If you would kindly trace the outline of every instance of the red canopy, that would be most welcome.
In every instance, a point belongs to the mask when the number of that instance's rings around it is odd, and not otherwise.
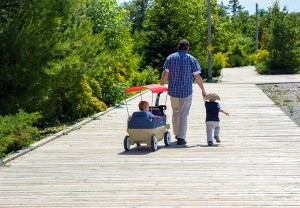
[[[168,90],[165,86],[157,84],[149,84],[151,85],[139,86],[134,86],[126,89],[125,92],[126,93],[140,91],[143,89],[141,88],[146,88],[151,90],[153,94],[154,93],[165,92]]]

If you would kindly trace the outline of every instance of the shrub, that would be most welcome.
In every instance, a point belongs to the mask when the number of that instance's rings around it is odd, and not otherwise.
[[[232,45],[230,48],[230,53],[228,62],[231,67],[237,67],[249,65],[251,64],[251,59],[249,55],[245,52],[244,47],[236,42],[234,42],[233,40]]]
[[[131,83],[129,83],[130,86],[134,86],[143,85],[146,83],[146,73],[145,71],[139,72],[135,71],[134,73],[133,71]]]
[[[157,83],[159,81],[159,77],[158,70],[153,68],[154,67],[148,66],[147,65],[145,70],[144,70],[146,73],[146,83],[144,84],[148,84]]]
[[[256,69],[256,71],[260,74],[270,74],[270,71],[268,67],[266,62],[259,62],[259,63],[255,65]]]
[[[104,93],[102,98],[106,105],[108,106],[112,106],[118,103],[124,99],[124,91],[126,88],[124,84],[120,82],[110,88],[110,90]]]
[[[220,52],[216,54],[213,54],[212,63],[212,75],[213,77],[217,77],[220,76],[221,72],[221,68],[222,69],[227,65],[228,57],[228,53],[222,53]]]
[[[267,62],[269,59],[269,52],[266,50],[257,50],[257,54],[256,52],[253,56],[254,62],[255,65],[261,62]]]
[[[42,116],[38,113],[34,113],[28,114],[21,110],[15,115],[0,116],[0,157],[3,157],[10,153],[18,150],[33,143],[34,138],[38,136],[38,129],[32,125]]]
[[[159,79],[159,77],[158,70],[153,68],[150,66],[146,66],[146,69],[144,69],[140,72],[137,72],[137,71],[133,73],[132,80],[130,84],[132,86],[143,85],[155,83],[158,83]]]
[[[68,122],[94,114],[98,112],[103,111],[107,108],[106,104],[100,100],[99,96],[101,96],[101,89],[99,85],[95,79],[88,80],[88,77],[82,74],[80,70],[73,68],[73,69],[65,67],[65,70],[60,71],[55,77],[53,77],[52,85],[47,98],[43,104],[42,109],[43,120],[41,121],[43,125],[55,125],[59,124],[63,122]]]
[[[295,75],[296,74],[300,74],[300,67],[296,68],[294,70]]]
[[[208,60],[207,56],[201,56],[198,61],[199,61],[199,62],[201,69],[201,75],[202,79],[206,79],[208,76]]]
[[[229,61],[228,62],[231,67],[234,67],[245,66],[245,60],[242,56],[233,54],[234,55],[230,55],[229,57]]]

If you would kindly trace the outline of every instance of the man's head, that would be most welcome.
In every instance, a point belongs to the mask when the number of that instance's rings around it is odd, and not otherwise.
[[[179,50],[186,50],[186,52],[189,48],[189,44],[188,40],[184,39],[180,40],[180,42],[178,44],[177,50],[178,49]]]

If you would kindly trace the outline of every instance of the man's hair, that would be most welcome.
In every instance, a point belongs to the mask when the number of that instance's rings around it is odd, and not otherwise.
[[[141,101],[139,104],[139,110],[142,111],[146,109],[149,105],[150,104],[146,101]]]
[[[180,40],[180,42],[178,44],[178,45],[177,49],[180,50],[186,50],[186,52],[189,48],[189,41],[185,39],[184,39]]]

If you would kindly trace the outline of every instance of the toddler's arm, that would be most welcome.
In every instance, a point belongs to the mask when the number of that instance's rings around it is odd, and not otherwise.
[[[225,115],[229,116],[229,113],[228,113],[224,111],[220,108],[219,111],[220,112],[224,113]]]

